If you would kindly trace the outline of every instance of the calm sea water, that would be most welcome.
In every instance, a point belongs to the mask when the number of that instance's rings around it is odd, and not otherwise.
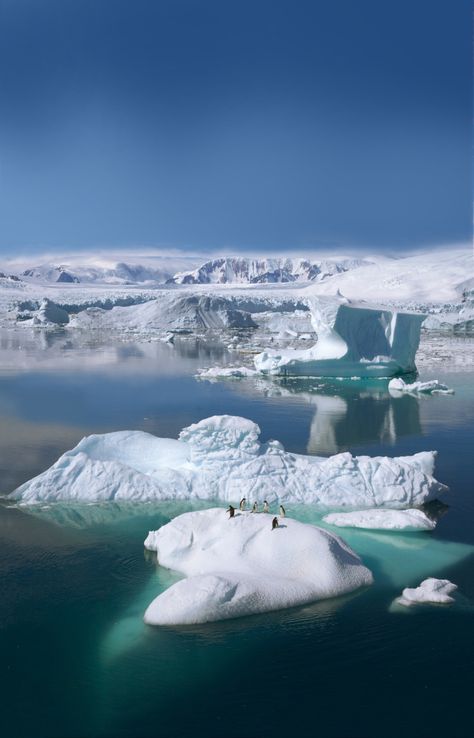
[[[192,505],[167,503],[137,507],[109,505],[80,507],[57,506],[34,512],[4,504],[0,506],[0,597],[1,689],[0,735],[10,738],[28,736],[236,736],[469,736],[473,735],[474,497],[474,373],[452,370],[442,362],[433,375],[455,388],[454,397],[391,398],[385,382],[305,382],[199,381],[193,377],[198,367],[234,360],[217,347],[190,342],[176,347],[159,344],[110,344],[97,339],[77,348],[66,335],[35,337],[25,331],[0,335],[0,459],[2,495],[41,471],[88,433],[132,428],[175,437],[181,428],[212,413],[241,414],[259,423],[263,439],[279,438],[290,451],[327,455],[348,449],[354,453],[397,455],[438,448],[437,477],[452,488],[437,511],[440,521],[433,534],[398,534],[340,531],[373,571],[376,584],[363,592],[302,608],[191,628],[153,628],[142,625],[142,614],[147,604],[177,577],[159,568],[142,547],[146,533]],[[391,603],[404,586],[415,585],[427,576],[448,577],[459,585],[460,596],[455,606],[396,610]],[[299,519],[319,523],[319,515],[306,506],[289,511]]]

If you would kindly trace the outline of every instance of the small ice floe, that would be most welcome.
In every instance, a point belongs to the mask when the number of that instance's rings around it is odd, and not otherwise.
[[[411,606],[419,604],[452,604],[455,600],[450,595],[457,589],[457,585],[445,579],[427,578],[416,588],[405,588],[401,596],[396,599],[395,603],[405,606]]]
[[[187,578],[175,583],[151,602],[144,615],[145,623],[156,625],[175,625],[204,623],[297,606],[347,593],[372,583],[372,574],[350,547],[337,535],[313,525],[286,518],[276,518],[272,514],[243,512],[233,509],[230,518],[222,507],[182,514],[156,531],[150,532],[145,542],[146,549],[157,552],[159,565],[183,573]]]
[[[358,511],[346,512],[339,512],[331,513],[323,517],[324,522],[340,527],[349,527],[382,530],[418,531],[429,530],[433,530],[436,526],[436,522],[428,517],[424,512],[418,509],[395,510],[378,508]]]
[[[401,378],[394,378],[389,381],[388,388],[393,397],[399,396],[399,393],[406,392],[404,393],[439,394],[454,394],[454,390],[449,388],[448,386],[436,380],[425,381],[425,382],[418,381],[411,383],[407,383]]]
[[[200,370],[197,376],[204,379],[223,378],[237,378],[254,377],[260,374],[257,370],[243,366],[238,367],[213,367]]]

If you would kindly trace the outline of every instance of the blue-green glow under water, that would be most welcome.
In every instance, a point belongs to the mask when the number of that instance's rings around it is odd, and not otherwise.
[[[48,364],[46,349],[35,367],[0,374],[0,461],[3,494],[42,470],[87,433],[134,428],[174,437],[182,427],[214,413],[241,414],[261,424],[263,441],[273,436],[294,452],[328,454],[348,449],[354,453],[397,455],[434,448],[439,450],[437,478],[450,485],[435,533],[405,535],[343,529],[339,531],[375,574],[374,586],[351,595],[292,610],[187,628],[153,628],[142,625],[142,614],[150,600],[179,577],[158,567],[142,546],[147,532],[200,503],[168,503],[140,506],[54,506],[36,511],[0,506],[2,705],[0,731],[1,736],[246,736],[471,736],[474,728],[471,705],[473,656],[474,556],[473,450],[474,376],[468,372],[433,375],[456,389],[454,397],[391,398],[384,382],[334,382],[253,383],[244,380],[214,383],[196,381],[196,367],[214,362],[218,349],[188,344],[181,350],[162,345],[124,346],[63,347],[64,356]],[[459,585],[460,596],[453,607],[391,608],[402,587],[415,585],[427,576],[447,577]],[[319,523],[319,514],[306,506],[287,511],[303,521]],[[36,356],[34,346],[29,348],[31,363]]]

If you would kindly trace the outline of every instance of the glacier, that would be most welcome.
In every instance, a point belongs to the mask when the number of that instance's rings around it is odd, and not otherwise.
[[[179,300],[193,297],[223,300],[228,303],[223,309],[242,309],[257,326],[252,326],[260,351],[267,345],[268,334],[291,337],[309,332],[304,313],[311,298],[333,298],[343,293],[354,306],[364,300],[366,306],[395,312],[424,314],[423,330],[461,335],[472,333],[474,324],[474,265],[471,248],[462,247],[412,254],[399,258],[371,256],[366,259],[354,259],[340,255],[282,259],[221,257],[199,264],[196,258],[167,256],[154,253],[130,261],[125,253],[66,255],[63,262],[37,264],[29,259],[14,259],[4,263],[4,274],[11,273],[9,278],[0,278],[0,322],[24,321],[22,304],[40,304],[45,297],[73,316],[83,313],[87,307],[111,308],[116,305],[130,306],[128,310],[106,314],[96,313],[94,321],[71,320],[67,330],[91,327],[114,331],[132,330],[138,334],[170,329],[170,315],[166,307],[176,301],[175,318],[179,329],[178,311],[186,305]],[[155,302],[155,315],[151,323],[133,307],[144,302]],[[218,331],[211,314],[208,326],[190,321],[190,331]],[[36,321],[39,327],[50,328],[49,322]],[[163,318],[159,316],[161,304],[164,309]]]
[[[401,457],[355,457],[346,451],[327,458],[295,454],[285,451],[281,443],[276,440],[260,443],[260,427],[250,420],[236,416],[221,415],[207,418],[182,430],[178,440],[160,438],[141,431],[122,431],[85,437],[71,450],[66,452],[48,469],[12,492],[10,498],[28,504],[56,501],[152,501],[170,499],[212,499],[237,502],[244,496],[249,500],[260,502],[306,503],[332,509],[339,508],[360,509],[378,507],[397,509],[416,507],[442,494],[448,488],[433,477],[436,452],[427,451]]]
[[[272,529],[272,514],[238,512],[230,519],[223,508],[213,508],[208,510],[185,513],[159,529],[148,534],[144,544],[146,549],[156,552],[160,566],[184,573],[187,578],[177,582],[153,600],[143,616],[146,623],[156,625],[177,625],[203,623],[291,607],[347,593],[372,583],[372,575],[359,558],[340,537],[318,527],[288,518],[277,528]]]

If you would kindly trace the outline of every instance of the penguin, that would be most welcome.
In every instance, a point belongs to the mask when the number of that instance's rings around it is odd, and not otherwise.
[[[252,513],[257,513],[258,511],[258,503],[255,501],[253,504],[252,509]]]
[[[244,511],[245,509],[246,503],[246,499],[245,497],[241,499],[240,504],[239,506],[241,511]]]
[[[269,506],[267,501],[265,500],[264,499],[263,507],[263,511],[264,513],[268,513],[269,511]]]
[[[272,521],[272,530],[279,527],[278,518],[276,517],[274,517]]]
[[[285,509],[282,504],[281,506],[280,504],[279,511],[281,517],[285,517],[286,513]]]
[[[235,512],[235,508],[231,505],[229,505],[229,507],[227,511],[225,511],[229,513],[229,519],[234,517]]]

